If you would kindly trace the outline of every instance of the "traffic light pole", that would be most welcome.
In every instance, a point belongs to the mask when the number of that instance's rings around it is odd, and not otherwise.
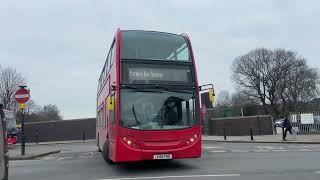
[[[25,154],[25,139],[24,124],[24,117],[25,119],[24,114],[24,109],[21,109],[22,113],[21,126],[21,155],[24,156]]]

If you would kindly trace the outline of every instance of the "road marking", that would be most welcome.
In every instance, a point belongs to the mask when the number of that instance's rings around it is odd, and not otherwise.
[[[207,149],[220,149],[224,147],[216,146],[205,146],[202,148]]]
[[[55,157],[45,157],[41,159],[45,160],[51,160],[57,158]]]
[[[58,161],[68,159],[72,159],[74,157],[64,157],[57,159]]]
[[[287,152],[291,150],[279,149],[277,150],[270,150],[273,152]]]
[[[237,177],[241,175],[239,174],[214,174],[212,175],[194,175],[178,176],[162,176],[146,177],[136,177],[120,178],[103,179],[96,179],[99,180],[132,180],[149,179],[162,179],[179,178],[194,178],[211,177]]]
[[[303,152],[313,152],[315,150],[307,149],[298,149],[294,151]]]
[[[85,156],[89,155],[90,156],[94,155],[94,152],[86,152],[88,153],[81,154],[81,156]]]
[[[320,171],[316,171],[313,173],[320,174]]]
[[[268,150],[258,149],[260,150],[253,150],[250,152],[271,152]]]
[[[283,149],[283,147],[271,146],[256,146],[257,149],[266,150],[279,150]]]
[[[208,152],[215,153],[226,153],[227,151],[222,150],[220,151],[210,151]]]
[[[246,150],[231,150],[232,152],[239,153],[246,153],[250,151]]]

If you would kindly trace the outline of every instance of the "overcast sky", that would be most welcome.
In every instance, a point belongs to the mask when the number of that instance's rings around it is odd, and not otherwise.
[[[0,1],[0,65],[15,67],[27,79],[32,98],[38,105],[55,104],[61,109],[62,114],[65,119],[95,116],[95,112],[97,81],[111,42],[118,27],[122,29],[138,29],[162,31],[176,33],[187,33],[191,39],[195,56],[200,84],[213,83],[217,91],[226,90],[234,91],[232,82],[230,78],[231,74],[230,67],[234,58],[258,47],[275,48],[283,48],[296,51],[307,59],[310,66],[320,67],[320,1],[296,0],[239,0],[229,1],[225,0],[217,1],[209,0],[205,1],[167,0],[156,1],[146,0],[135,1],[131,0],[124,1],[116,0],[111,1],[93,0],[84,1],[80,0],[25,1]]]

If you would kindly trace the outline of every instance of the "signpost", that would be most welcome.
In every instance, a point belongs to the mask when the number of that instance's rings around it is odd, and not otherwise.
[[[19,108],[20,108],[22,113],[21,128],[21,155],[24,156],[25,154],[25,141],[24,124],[24,114],[25,104],[30,98],[30,94],[28,90],[24,88],[28,87],[26,86],[18,86],[21,88],[16,92],[15,97],[15,99],[18,104],[19,104]]]
[[[310,114],[301,114],[301,124],[314,124],[314,117],[312,113],[308,113]]]

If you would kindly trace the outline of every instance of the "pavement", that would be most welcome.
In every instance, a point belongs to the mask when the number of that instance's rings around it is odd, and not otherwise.
[[[207,180],[211,179],[218,180],[267,180],[271,179],[290,180],[320,180],[320,144],[300,144],[234,143],[204,142],[202,158],[198,159],[186,159],[167,161],[151,161],[135,163],[124,163],[112,165],[106,163],[97,149],[93,141],[88,143],[82,143],[60,144],[61,153],[51,155],[33,160],[23,161],[11,161],[9,169],[9,180],[16,180],[22,179],[29,180],[54,180],[58,179],[63,180],[131,180],[153,179],[174,180],[191,180],[196,179]]]
[[[253,141],[251,141],[251,137],[249,135],[247,136],[227,136],[225,141],[223,136],[211,136],[203,135],[202,138],[205,141],[226,142],[241,143],[282,143],[303,144],[320,144],[320,134],[301,135],[297,135],[294,133],[293,135],[287,134],[287,136],[286,141],[283,141],[282,136],[282,130],[281,128],[277,128],[277,134],[275,135],[261,135],[257,136],[253,135]]]
[[[27,144],[25,148],[25,154],[23,157],[21,154],[21,146],[19,145],[11,146],[9,149],[9,160],[29,160],[34,159],[52,154],[59,153],[60,151],[59,147],[55,144],[47,145],[46,146],[42,145],[37,145]]]

